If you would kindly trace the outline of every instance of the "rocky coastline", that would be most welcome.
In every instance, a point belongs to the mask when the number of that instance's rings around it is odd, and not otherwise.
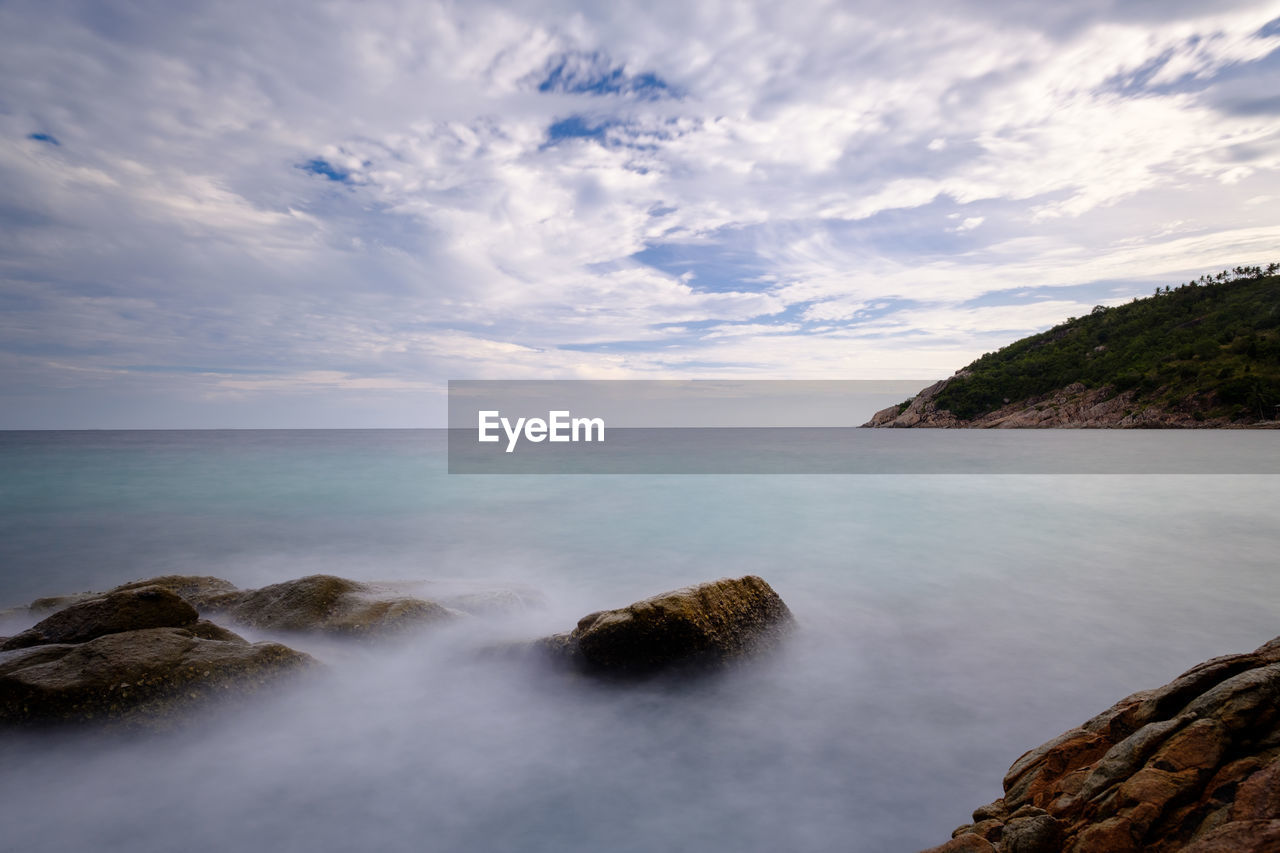
[[[955,829],[952,839],[925,853],[1228,853],[1257,853],[1280,850],[1280,637],[1252,652],[1216,658],[1198,665],[1162,687],[1133,694],[1088,721],[1019,757],[1003,779],[1004,797],[973,811],[972,822]]]
[[[523,607],[524,597],[491,593],[434,601],[407,594],[403,585],[366,583],[320,574],[252,590],[240,590],[219,578],[170,575],[121,585],[105,593],[39,599],[21,610],[44,618],[12,637],[0,638],[0,729],[98,726],[114,729],[173,729],[198,708],[286,683],[324,663],[279,641],[250,642],[211,618],[274,632],[277,640],[311,633],[352,642],[376,642],[494,611],[495,602]],[[1280,642],[1279,637],[1251,653],[1219,657],[1194,667],[1165,686],[1133,694],[1090,720],[1019,757],[1003,777],[1004,797],[974,810],[971,820],[927,853],[1214,853],[1280,850]],[[530,665],[551,667],[579,678],[626,682],[674,673],[691,677],[764,654],[786,639],[796,623],[788,607],[768,583],[756,575],[692,585],[581,618],[573,630],[508,646]]]
[[[969,374],[962,371],[952,377],[930,385],[905,404],[891,406],[878,411],[862,428],[881,428],[1076,429],[1163,429],[1280,428],[1280,422],[1272,421],[1242,425],[1223,418],[1205,418],[1194,405],[1179,409],[1165,408],[1150,402],[1136,400],[1133,391],[1118,392],[1112,387],[1089,388],[1077,382],[1043,395],[1017,401],[1007,401],[1004,406],[966,421],[937,405],[936,398],[948,384]]]

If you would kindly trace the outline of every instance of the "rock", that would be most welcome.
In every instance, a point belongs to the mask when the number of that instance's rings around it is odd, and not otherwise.
[[[1280,819],[1233,822],[1206,835],[1183,849],[1183,853],[1248,853],[1253,850],[1259,853],[1272,853],[1280,849]]]
[[[329,575],[314,575],[253,590],[233,592],[213,597],[206,601],[205,609],[254,628],[288,631],[312,631],[344,635],[382,635],[406,628],[455,618],[457,613],[435,602],[404,595],[394,590]]]
[[[1060,850],[1069,853],[1120,853],[1124,851],[1257,853],[1280,850],[1280,641],[1280,637],[1252,653],[1217,658],[1193,668],[1164,687],[1134,694],[1080,726],[1021,756],[1011,767],[1004,780],[1005,797],[974,811],[975,824],[962,828],[952,842],[979,836],[998,853],[1037,853]]]
[[[194,636],[204,639],[242,643],[247,642],[243,637],[225,628],[207,620],[202,619],[188,629]]]
[[[561,660],[567,661],[586,671],[599,674],[634,675],[649,673],[679,665],[716,665],[739,659],[772,645],[794,621],[790,611],[773,589],[760,577],[748,576],[735,580],[723,579],[654,596],[620,609],[592,613],[580,620],[574,631],[538,640],[537,645]]]
[[[1280,816],[1280,757],[1273,760],[1262,769],[1254,773],[1239,786],[1231,812],[1231,817],[1235,820],[1244,820],[1267,819]]]
[[[195,624],[199,616],[193,607],[173,592],[156,586],[144,586],[81,601],[56,612],[33,627],[7,640],[0,648],[4,651],[51,643],[81,643],[104,635],[141,629],[168,627],[183,627]]]
[[[1078,381],[1044,394],[1010,402],[999,408],[968,420],[961,420],[948,410],[938,408],[934,398],[951,382],[969,375],[964,370],[950,378],[925,388],[904,407],[895,406],[879,411],[863,426],[873,428],[902,428],[919,427],[942,428],[1219,428],[1232,425],[1227,418],[1195,418],[1195,408],[1171,409],[1146,400],[1138,400],[1134,391],[1119,392],[1112,386],[1088,388]]]
[[[26,609],[31,614],[49,613],[88,599],[99,597],[100,593],[85,592],[60,596],[41,597],[31,602]]]
[[[996,848],[989,842],[977,835],[971,834],[962,834],[955,837],[950,841],[938,846],[929,849],[923,853],[993,853]]]
[[[315,662],[309,656],[275,643],[252,644],[207,622],[194,622],[189,628],[159,627],[104,634],[80,643],[51,643],[0,653],[0,724],[11,726],[95,722],[132,727],[152,727],[170,725],[175,712],[210,699],[259,688]]]
[[[125,591],[146,586],[158,586],[173,592],[185,600],[198,610],[203,609],[211,602],[222,596],[240,591],[235,585],[223,579],[210,576],[166,575],[124,584],[114,588],[112,592]]]
[[[14,609],[12,616],[55,608],[55,617],[63,612],[83,613],[78,606],[98,601],[110,596],[132,596],[144,590],[160,591],[170,606],[182,606],[185,621],[175,622],[165,617],[150,625],[138,620],[143,618],[117,606],[123,599],[115,600],[103,610],[113,614],[123,625],[103,630],[190,625],[195,612],[215,614],[255,628],[290,631],[313,631],[344,635],[383,635],[411,626],[452,619],[464,613],[491,615],[536,607],[542,603],[537,592],[522,590],[479,590],[455,595],[449,606],[407,593],[404,584],[363,583],[329,575],[314,575],[253,590],[241,590],[228,581],[212,576],[167,575],[123,584],[106,593],[92,593],[41,599],[27,607]],[[41,642],[78,642],[88,637],[61,640],[49,633],[32,634],[37,629],[59,623],[47,620],[34,628],[7,640],[0,638],[6,649]]]
[[[1055,853],[1060,850],[1061,827],[1058,821],[1047,813],[1010,819],[1004,826],[999,836],[1001,850],[1010,853]]]
[[[1002,820],[1007,817],[1007,810],[1003,797],[988,805],[982,806],[974,810],[972,817],[975,823],[990,819],[998,819]]]
[[[239,591],[234,585],[223,579],[207,576],[166,575],[145,580],[141,580],[120,585],[106,592],[86,592],[38,598],[28,605],[10,608],[0,611],[0,617],[15,617],[25,615],[39,615],[52,613],[84,601],[100,598],[109,593],[129,591],[149,586],[156,586],[172,591],[199,610],[208,600],[227,593]]]
[[[937,409],[934,399],[951,381],[969,375],[961,370],[955,376],[935,383],[922,390],[904,406],[891,406],[876,413],[863,427],[890,427],[899,428],[922,427],[947,427],[963,425],[951,412]]]

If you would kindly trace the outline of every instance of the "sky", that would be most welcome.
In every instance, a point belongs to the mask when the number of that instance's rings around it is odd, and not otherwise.
[[[983,353],[1065,320],[1227,267],[1280,261],[1280,2],[1153,0],[872,0],[868,2],[313,2],[83,2],[3,0],[0,24],[0,428],[407,427],[440,425],[447,379],[922,379],[944,378]]]

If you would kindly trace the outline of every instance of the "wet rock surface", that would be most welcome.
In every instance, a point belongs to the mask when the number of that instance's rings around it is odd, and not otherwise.
[[[1243,853],[1280,850],[1280,641],[1279,637],[1254,652],[1208,660],[1161,688],[1133,694],[1093,719],[1021,756],[1004,778],[1005,797],[974,811],[974,823],[956,829],[952,840],[929,851],[990,850],[1000,853],[1121,853],[1131,851],[1215,853],[1228,850]]]
[[[21,726],[93,722],[152,727],[166,724],[176,710],[222,695],[256,689],[314,661],[309,656],[276,643],[250,643],[227,629],[199,619],[195,609],[175,593],[157,586],[143,586],[77,602],[5,642],[0,655],[0,725]]]
[[[118,592],[149,586],[158,586],[176,594],[198,610],[203,609],[209,602],[229,593],[233,593],[241,591],[233,584],[223,579],[211,576],[166,575],[119,585],[111,591]]]
[[[598,611],[582,618],[572,632],[545,637],[535,644],[554,659],[590,673],[606,675],[642,675],[676,667],[720,665],[772,647],[793,623],[793,617],[784,602],[764,580],[753,575],[737,579],[724,579],[663,593],[615,610]]]
[[[311,631],[343,635],[383,635],[407,628],[456,618],[458,613],[436,602],[407,595],[393,588],[327,575],[314,575],[253,590],[230,592],[205,600],[203,610],[239,623],[261,629],[288,631]]]
[[[79,601],[57,611],[34,626],[0,644],[0,652],[52,643],[80,643],[108,634],[131,630],[162,627],[185,627],[194,624],[199,617],[195,609],[175,593],[157,586],[146,585]]]
[[[175,711],[217,697],[257,689],[317,662],[308,655],[276,642],[250,643],[235,632],[200,616],[209,616],[265,631],[305,632],[352,637],[384,637],[410,628],[462,618],[468,613],[496,616],[541,605],[540,596],[529,590],[477,588],[454,594],[449,606],[411,594],[421,583],[364,583],[329,575],[316,575],[244,591],[224,579],[208,576],[167,575],[123,584],[107,592],[45,598],[6,612],[7,616],[48,614],[33,627],[0,641],[0,727],[92,722],[151,727],[169,724]]]
[[[255,589],[242,590],[223,578],[173,574],[129,582],[104,593],[82,593],[38,599],[27,606],[10,608],[0,613],[7,618],[55,614],[82,602],[149,589],[173,595],[200,613],[262,630],[379,636],[413,626],[445,622],[465,615],[497,617],[546,607],[546,599],[538,590],[516,586],[491,586],[474,583],[463,585],[422,581],[362,582],[331,575],[313,575]],[[29,639],[9,638],[20,643]],[[431,597],[420,595],[425,590]]]

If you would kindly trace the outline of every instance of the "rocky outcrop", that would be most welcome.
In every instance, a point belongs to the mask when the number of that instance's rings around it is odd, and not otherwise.
[[[90,721],[133,726],[164,725],[175,711],[214,697],[258,688],[313,662],[309,656],[277,643],[250,643],[228,630],[198,618],[193,607],[174,593],[158,586],[142,586],[75,603],[4,643],[0,656],[0,725],[11,726]]]
[[[893,428],[930,427],[952,427],[961,425],[957,418],[948,411],[938,410],[934,399],[954,377],[930,385],[904,404],[892,406],[878,412],[862,427]]]
[[[1243,853],[1280,850],[1280,641],[1279,637],[1252,653],[1218,658],[1195,667],[1162,688],[1133,694],[1093,719],[1018,758],[1004,778],[1004,797],[973,812],[973,823],[957,828],[952,840],[929,851],[984,851],[988,853],[1153,853],[1230,851]]]
[[[198,610],[203,610],[211,602],[223,596],[240,591],[233,583],[220,578],[208,576],[165,575],[148,579],[128,583],[115,587],[112,592],[126,591],[149,586],[157,586],[171,591],[186,601]]]
[[[100,636],[124,631],[163,627],[187,627],[196,623],[199,617],[195,609],[175,593],[156,586],[143,586],[84,600],[57,611],[31,628],[1,643],[0,652],[38,645],[85,642]]]
[[[311,631],[342,635],[384,635],[408,628],[453,619],[458,613],[435,602],[406,595],[393,588],[326,575],[313,575],[253,590],[232,592],[212,597],[204,602],[203,610],[255,628],[288,631]]]
[[[793,623],[793,617],[784,602],[764,580],[753,575],[737,579],[723,579],[657,595],[620,609],[596,612],[582,618],[572,632],[538,640],[538,646],[557,660],[593,674],[630,676],[647,674],[680,666],[720,665],[771,647]]]
[[[961,374],[927,387],[905,405],[889,407],[878,412],[863,426],[877,428],[1097,428],[1221,428],[1233,426],[1227,419],[1195,418],[1195,407],[1187,406],[1185,411],[1167,409],[1151,403],[1136,401],[1132,391],[1118,393],[1110,386],[1091,389],[1080,383],[1074,383],[1045,395],[1010,402],[996,410],[969,420],[961,420],[948,410],[938,408],[935,398],[952,381],[966,374]]]
[[[457,583],[413,581],[377,583],[360,582],[330,575],[315,575],[246,591],[221,578],[209,576],[167,575],[122,584],[105,593],[85,593],[39,599],[26,606],[0,611],[0,616],[12,618],[60,611],[73,604],[148,588],[170,592],[199,612],[264,630],[320,632],[347,636],[388,634],[415,625],[448,621],[464,614],[490,617],[544,607],[546,601],[538,591],[519,587],[492,587],[468,583],[459,590]],[[425,587],[433,593],[430,599],[418,595]]]

